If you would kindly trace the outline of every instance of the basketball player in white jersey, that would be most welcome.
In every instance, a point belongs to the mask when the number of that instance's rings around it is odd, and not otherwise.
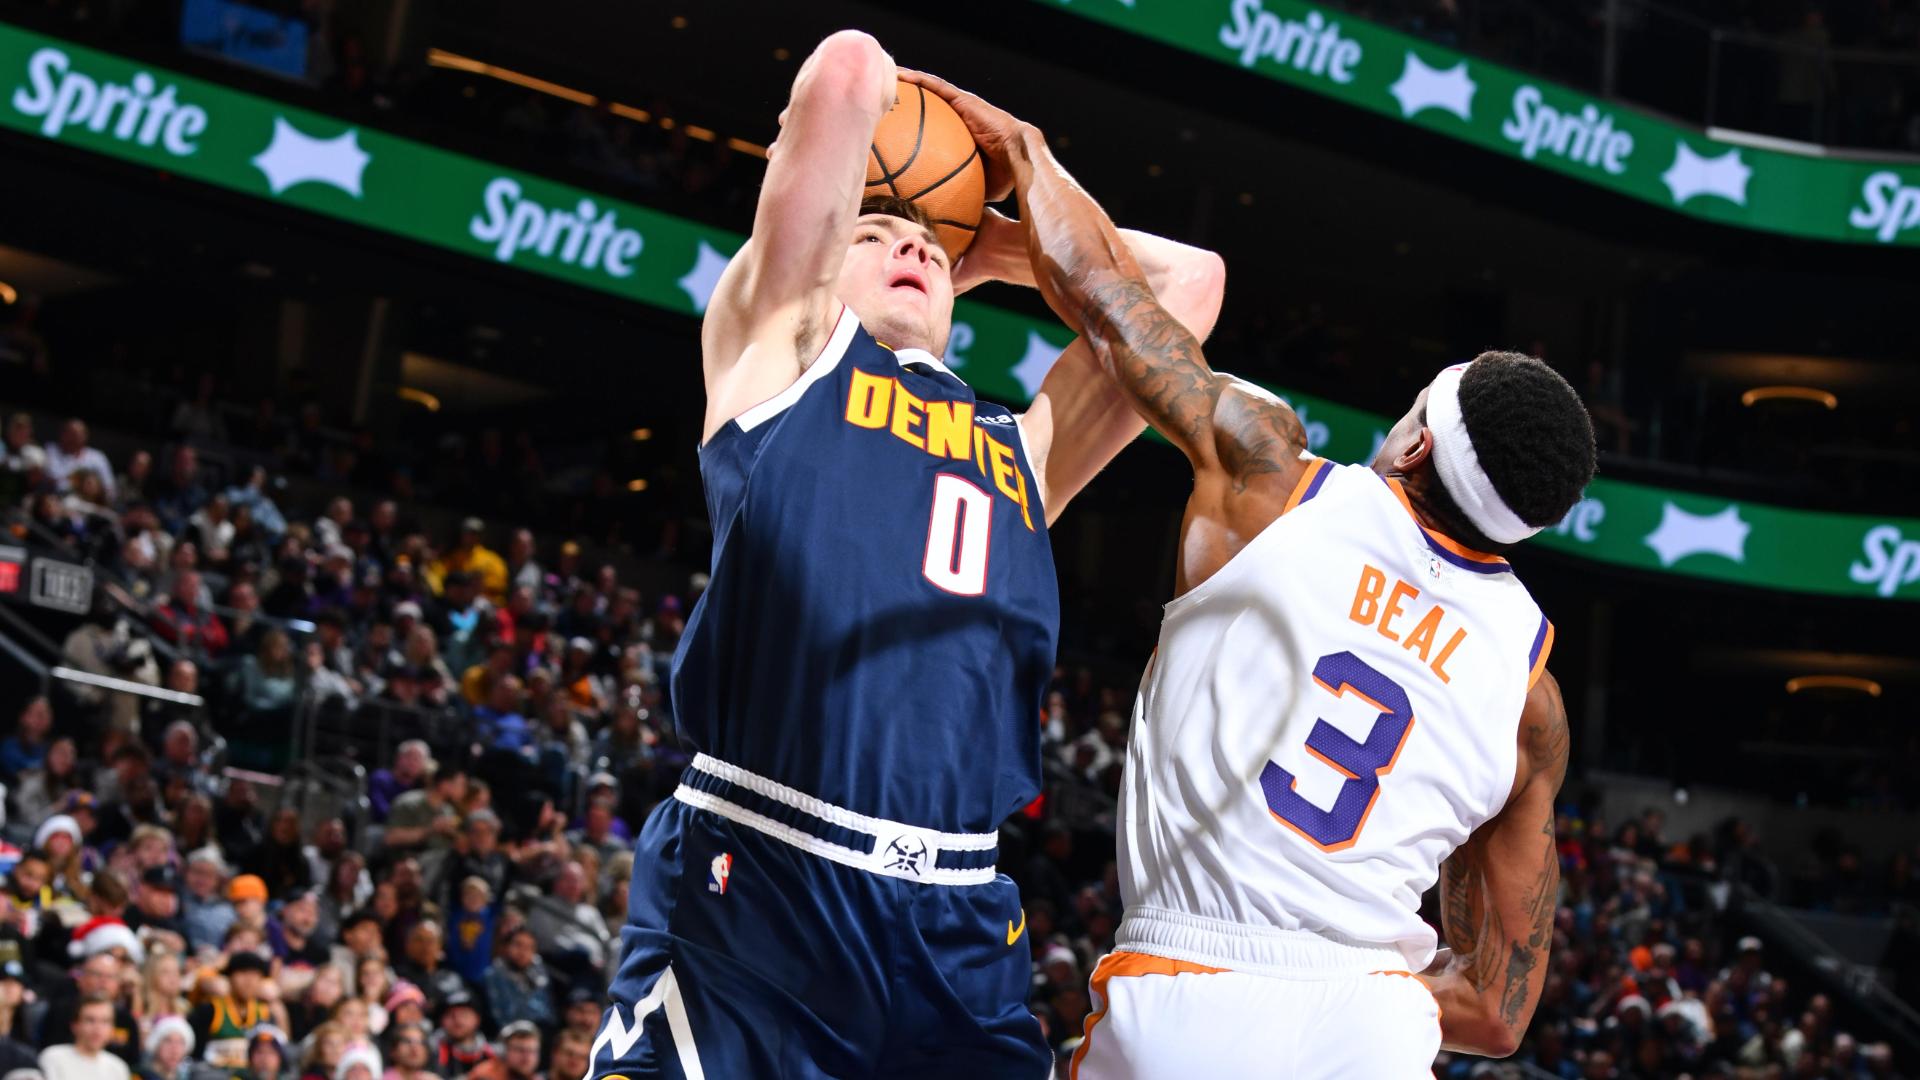
[[[1198,343],[1159,304],[1103,212],[1057,165],[1036,130],[934,78],[913,76],[954,103],[985,151],[1009,162],[1041,288],[1060,317],[1080,331],[1137,410],[1191,460],[1195,481],[1182,526],[1176,589],[1136,705],[1120,814],[1120,881],[1126,909],[1115,947],[1091,976],[1095,1007],[1073,1066],[1079,1078],[1426,1076],[1440,1047],[1500,1057],[1514,1052],[1543,986],[1558,880],[1552,805],[1568,762],[1568,728],[1556,682],[1544,672],[1553,629],[1498,552],[1564,516],[1595,471],[1591,424],[1573,389],[1537,359],[1496,352],[1439,373],[1388,435],[1370,469],[1313,458],[1294,410],[1262,389],[1209,369]],[[1439,878],[1450,956],[1417,913],[1420,895]]]

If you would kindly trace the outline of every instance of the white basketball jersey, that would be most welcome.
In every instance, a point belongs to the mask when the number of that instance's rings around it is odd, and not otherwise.
[[[1120,810],[1120,874],[1129,920],[1149,921],[1310,932],[1342,942],[1396,948],[1414,972],[1430,963],[1437,938],[1416,910],[1445,857],[1504,806],[1516,777],[1518,718],[1551,648],[1552,628],[1504,560],[1470,550],[1419,525],[1398,485],[1369,470],[1314,459],[1283,513],[1213,576],[1166,606],[1161,636],[1136,703]],[[1121,941],[1119,948],[1156,951],[1151,940]]]

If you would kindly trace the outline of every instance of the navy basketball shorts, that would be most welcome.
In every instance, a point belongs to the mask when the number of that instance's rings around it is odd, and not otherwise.
[[[623,952],[608,1011],[592,1049],[589,1080],[672,1078],[727,1080],[887,1077],[1044,1080],[1053,1058],[1025,1001],[1030,979],[1030,956],[1016,885],[993,869],[997,838],[992,834],[944,834],[857,815],[702,755],[686,772],[679,791],[651,815],[638,839]]]

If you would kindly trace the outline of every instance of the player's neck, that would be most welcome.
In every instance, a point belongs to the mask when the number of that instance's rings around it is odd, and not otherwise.
[[[1497,544],[1468,522],[1450,500],[1431,491],[1432,473],[1413,475],[1396,473],[1391,475],[1400,482],[1417,521],[1423,526],[1475,551],[1494,553],[1503,549],[1504,545]]]

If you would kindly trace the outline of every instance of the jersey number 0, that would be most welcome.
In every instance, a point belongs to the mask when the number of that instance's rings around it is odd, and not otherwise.
[[[1341,851],[1354,845],[1379,794],[1380,777],[1392,770],[1415,722],[1409,697],[1398,684],[1348,651],[1321,656],[1313,670],[1314,683],[1336,697],[1352,694],[1380,712],[1364,741],[1357,741],[1317,716],[1305,744],[1307,752],[1346,777],[1330,809],[1321,809],[1297,793],[1295,775],[1269,760],[1259,778],[1268,808],[1276,819],[1325,851]]]
[[[931,582],[947,592],[967,596],[980,596],[985,591],[992,520],[992,495],[966,479],[950,473],[940,473],[935,479],[931,513],[922,574]]]

